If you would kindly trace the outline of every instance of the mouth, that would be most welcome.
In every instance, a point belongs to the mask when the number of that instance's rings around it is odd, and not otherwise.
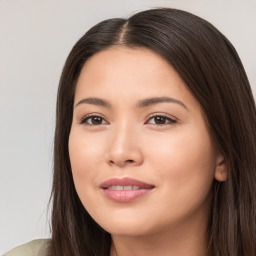
[[[123,178],[115,178],[108,180],[101,184],[100,188],[103,190],[105,196],[109,199],[116,202],[123,203],[127,203],[132,201],[147,194],[155,188],[155,186],[138,180],[127,177]]]
[[[141,188],[138,186],[123,186],[117,185],[115,186],[110,186],[105,189],[111,190],[115,190],[119,191],[124,190],[137,190]]]

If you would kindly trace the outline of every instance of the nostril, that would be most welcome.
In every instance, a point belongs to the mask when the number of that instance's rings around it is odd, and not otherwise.
[[[123,161],[115,160],[117,161],[113,160],[109,160],[109,164],[111,165],[115,165],[124,166],[127,164],[130,165],[128,164],[133,164],[136,162],[134,160],[130,159]]]

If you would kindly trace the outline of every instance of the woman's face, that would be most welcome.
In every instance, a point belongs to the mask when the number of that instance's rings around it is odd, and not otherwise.
[[[212,142],[199,104],[187,88],[184,82],[173,68],[157,54],[147,49],[141,48],[112,47],[96,54],[85,63],[78,80],[75,93],[73,119],[69,140],[69,152],[74,182],[78,194],[85,208],[96,222],[111,234],[133,236],[151,234],[182,227],[186,229],[187,225],[207,222],[209,208],[211,184],[215,178],[221,181],[226,179],[222,157],[217,151]]]

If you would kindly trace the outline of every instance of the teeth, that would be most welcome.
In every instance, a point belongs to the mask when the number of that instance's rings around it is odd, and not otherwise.
[[[139,189],[139,186],[122,186],[119,185],[115,186],[111,186],[106,189],[110,190],[135,190]]]

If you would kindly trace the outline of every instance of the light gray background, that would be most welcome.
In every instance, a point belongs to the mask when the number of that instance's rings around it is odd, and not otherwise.
[[[47,205],[50,193],[52,166],[52,155],[55,112],[55,102],[58,80],[66,57],[74,43],[93,25],[104,19],[114,17],[126,17],[135,12],[152,7],[173,7],[189,11],[206,19],[212,23],[224,33],[235,46],[243,62],[255,94],[256,88],[256,0],[177,0],[162,1],[144,0],[131,0],[127,1],[115,0],[0,0],[0,175],[0,254],[22,243],[35,239],[49,236],[49,215],[47,215]]]

